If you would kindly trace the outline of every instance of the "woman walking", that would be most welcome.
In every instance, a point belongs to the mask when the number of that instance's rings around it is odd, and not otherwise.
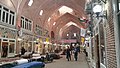
[[[66,57],[69,62],[71,59],[70,49],[68,45],[67,47],[66,52]]]

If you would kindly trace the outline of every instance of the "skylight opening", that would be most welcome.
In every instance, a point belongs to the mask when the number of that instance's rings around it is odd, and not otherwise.
[[[43,13],[43,10],[41,10],[40,13],[41,17]]]
[[[29,0],[29,1],[28,5],[31,6],[32,6],[33,2],[33,0]]]
[[[66,6],[62,6],[59,10],[60,14],[71,13],[74,11],[70,8]]]
[[[52,24],[55,25],[57,23],[55,22]]]

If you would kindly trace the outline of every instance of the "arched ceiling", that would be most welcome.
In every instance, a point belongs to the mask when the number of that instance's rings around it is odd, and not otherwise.
[[[31,18],[31,16],[30,14],[32,14],[32,18],[36,21],[39,21],[35,19],[41,19],[42,25],[47,25],[48,21],[47,23],[48,18],[52,16],[56,11],[58,11],[59,8],[65,5],[66,6],[71,8],[71,10],[72,8],[75,14],[74,15],[78,17],[86,17],[84,10],[85,2],[85,0],[43,0],[45,1],[41,0],[32,0],[34,1],[33,5],[29,7],[27,4],[28,4],[29,0],[26,0],[26,1],[22,9],[21,8],[22,11],[20,13],[22,12],[22,14],[30,18]],[[42,16],[39,15],[41,9],[42,10],[44,11]],[[25,2],[21,2],[23,3]],[[22,5],[24,4],[20,4]],[[30,16],[28,16],[29,14]]]
[[[60,36],[60,38],[64,38],[65,37],[65,35],[68,35],[66,33],[72,33],[73,34],[73,33],[76,33],[80,31],[80,27],[76,23],[73,22],[72,21],[68,22],[67,24],[60,29],[60,31],[59,31],[59,36]],[[74,26],[74,27],[73,26]],[[72,28],[73,27],[73,28]],[[64,35],[65,34],[65,35]]]
[[[57,27],[61,28],[69,22],[72,21],[76,23],[80,28],[85,28],[85,27],[84,23],[81,23],[79,19],[77,19],[79,18],[69,13],[67,13],[63,15],[56,20],[56,23],[54,27],[53,25],[53,30],[56,30]]]
[[[81,28],[82,26],[82,28],[86,27],[80,22],[79,22],[78,18],[87,18],[85,11],[84,13],[84,9],[86,1],[87,0],[33,0],[33,2],[32,6],[28,6],[28,2],[31,0],[0,0],[1,3],[7,6],[11,9],[17,13],[17,23],[21,22],[20,21],[20,19],[21,15],[22,15],[32,20],[34,22],[32,23],[39,24],[40,24],[40,26],[48,30],[49,31],[59,32],[62,27],[63,29],[63,25],[64,27],[68,22],[72,21],[76,24]],[[73,13],[72,14],[68,13],[64,14],[65,15],[60,15],[59,11],[57,10],[63,6],[66,6],[72,9],[73,11]],[[41,17],[40,12],[42,10],[43,10],[43,14]],[[48,23],[49,16],[51,19]],[[56,23],[54,26],[53,23],[56,22]]]
[[[69,14],[71,13],[67,13],[63,15],[57,19],[55,26],[52,27],[52,29],[57,35],[55,36],[61,36],[62,34],[61,33],[63,32],[65,28],[71,26],[69,25],[77,24],[75,26],[79,28],[86,28],[84,27],[85,25],[84,24],[80,22],[78,18],[73,15]],[[72,21],[74,23],[69,23]],[[62,30],[61,31],[61,29],[62,29]]]

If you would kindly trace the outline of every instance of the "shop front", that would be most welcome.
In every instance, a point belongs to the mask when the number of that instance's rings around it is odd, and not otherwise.
[[[32,52],[33,51],[33,47],[34,41],[33,40],[34,36],[31,35],[26,33],[23,33],[23,36],[21,38],[23,39],[19,42],[20,44],[19,45],[19,49],[21,49],[21,47],[24,47],[27,52]]]
[[[15,55],[16,51],[16,37],[17,31],[13,29],[6,28],[2,27],[0,27],[0,58],[11,57]]]
[[[15,55],[15,52],[16,40],[14,39],[0,38],[0,48],[1,54],[1,58],[4,57],[11,57]]]
[[[43,41],[42,43],[42,38],[37,38],[37,36],[34,40],[35,50],[33,50],[37,53],[42,54],[42,45]]]

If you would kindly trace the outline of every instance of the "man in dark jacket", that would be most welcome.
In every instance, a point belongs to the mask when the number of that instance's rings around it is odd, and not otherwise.
[[[74,46],[74,58],[76,62],[78,58],[78,52],[80,52],[80,48],[78,44]]]
[[[24,47],[21,47],[21,55],[24,55],[26,51]]]
[[[66,53],[66,57],[68,61],[72,59],[71,58],[70,50],[69,46],[67,46]]]

